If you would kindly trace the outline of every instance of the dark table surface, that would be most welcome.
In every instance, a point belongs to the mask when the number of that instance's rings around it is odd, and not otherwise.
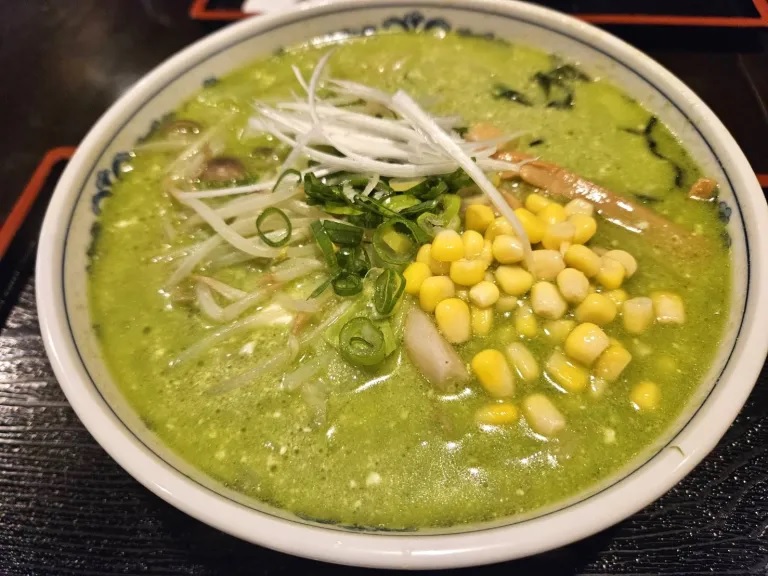
[[[364,570],[337,567],[286,556],[241,542],[188,517],[147,491],[112,461],[84,429],[62,395],[45,357],[34,304],[33,256],[42,213],[64,162],[98,116],[131,84],[172,53],[239,16],[237,0],[0,0],[0,223],[0,254],[6,252],[0,263],[0,575],[67,574],[353,574]],[[624,522],[587,540],[537,557],[475,570],[487,574],[768,574],[768,370],[764,370],[752,396],[718,447],[688,478],[660,500]],[[768,2],[762,0],[553,0],[544,3],[577,14],[610,30],[658,59],[698,92],[729,127],[768,188]]]

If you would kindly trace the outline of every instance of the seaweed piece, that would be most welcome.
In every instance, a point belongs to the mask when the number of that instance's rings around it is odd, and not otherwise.
[[[571,90],[567,90],[564,96],[559,100],[552,100],[546,104],[548,108],[565,109],[570,109],[573,105],[573,93]]]
[[[532,78],[539,86],[543,92],[546,98],[549,98],[551,91],[553,81],[551,77],[546,73],[542,72],[536,72]]]
[[[533,140],[527,145],[530,147],[534,147],[539,146],[545,143],[545,139],[539,138]]]
[[[685,173],[682,167],[673,160],[659,151],[657,142],[653,136],[653,129],[658,123],[658,118],[654,115],[652,115],[643,131],[643,135],[646,141],[647,146],[652,155],[653,155],[668,162],[672,167],[675,173],[674,180],[675,187],[682,187]]]
[[[557,78],[562,81],[564,80],[590,82],[591,78],[575,66],[571,64],[564,64],[553,69],[549,74],[552,76]]]
[[[532,80],[536,82],[548,100],[546,107],[560,109],[568,109],[572,107],[574,102],[574,95],[573,84],[576,82],[586,82],[591,81],[590,77],[571,64],[562,64],[548,71],[541,71],[537,72],[532,76]]]
[[[493,94],[494,99],[502,99],[520,104],[529,107],[533,105],[532,101],[524,94],[503,84],[494,85]]]

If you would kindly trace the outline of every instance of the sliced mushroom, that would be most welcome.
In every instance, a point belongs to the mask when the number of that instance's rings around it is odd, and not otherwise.
[[[198,123],[192,120],[178,119],[167,124],[163,131],[168,139],[177,140],[187,140],[194,136],[199,135],[202,131],[202,126]]]
[[[209,160],[206,164],[200,177],[203,181],[214,182],[227,182],[241,180],[247,176],[247,172],[244,166],[238,159],[230,157],[217,157]]]

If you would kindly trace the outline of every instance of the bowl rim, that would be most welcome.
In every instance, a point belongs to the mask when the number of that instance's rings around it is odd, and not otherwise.
[[[768,316],[768,298],[759,297],[768,285],[768,210],[754,173],[736,142],[712,111],[684,84],[652,59],[606,32],[560,12],[512,0],[321,0],[298,5],[298,9],[244,20],[201,39],[167,59],[136,83],[99,119],[78,148],[57,185],[41,230],[36,269],[37,303],[45,348],[61,387],[81,421],[111,457],[142,484],[175,507],[208,524],[240,538],[287,553],[325,561],[363,566],[398,568],[446,568],[491,563],[540,552],[576,541],[617,523],[661,496],[680,480],[714,447],[737,415],[754,385],[768,350],[768,332],[759,329],[756,319]],[[577,41],[589,35],[590,43],[610,51],[610,55],[643,71],[643,75],[659,81],[696,109],[711,137],[717,137],[726,157],[716,156],[722,165],[726,161],[742,210],[748,243],[752,245],[749,291],[754,295],[752,318],[747,318],[733,349],[739,348],[738,375],[718,383],[686,426],[673,439],[678,452],[663,450],[610,487],[564,509],[520,523],[457,534],[425,535],[362,534],[306,525],[272,516],[233,502],[181,474],[141,442],[114,414],[92,384],[77,375],[81,361],[68,350],[69,326],[57,304],[61,300],[58,238],[66,237],[67,219],[59,217],[74,205],[73,195],[101,138],[114,132],[117,120],[170,76],[233,42],[314,15],[343,8],[352,12],[362,12],[377,7],[469,10],[515,16],[536,24],[544,20],[560,35],[569,30]]]

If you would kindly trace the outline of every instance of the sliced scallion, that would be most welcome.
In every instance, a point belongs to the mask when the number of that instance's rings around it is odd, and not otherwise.
[[[383,361],[386,357],[385,339],[382,332],[370,319],[363,317],[357,317],[346,323],[342,328],[339,337],[339,349],[343,357],[352,364],[359,366],[368,367],[376,365]]]
[[[351,273],[345,271],[336,276],[331,282],[334,292],[340,296],[351,296],[360,293],[362,290],[362,279],[358,275]]]
[[[322,221],[316,221],[311,223],[310,227],[316,242],[322,253],[328,267],[333,271],[337,270],[338,266],[334,249],[333,244],[324,227]]]
[[[327,234],[333,243],[342,246],[358,246],[362,241],[364,232],[362,228],[341,222],[327,220],[323,222],[323,226]]]
[[[289,218],[283,211],[275,207],[268,207],[256,218],[256,229],[259,236],[264,243],[271,247],[281,247],[288,243],[291,237],[292,231],[292,226]],[[282,226],[276,229],[265,230],[264,228],[271,224],[275,219],[279,220]],[[276,239],[271,239],[267,236],[267,232],[271,232],[276,230],[284,232]]]
[[[272,188],[272,192],[275,192],[284,179],[289,176],[293,175],[297,177],[299,182],[303,181],[302,180],[302,173],[295,169],[287,169],[278,177],[273,187]]]
[[[403,266],[412,261],[422,242],[415,236],[409,221],[391,219],[378,226],[374,232],[372,245],[377,256],[384,264],[398,267]]]
[[[363,276],[367,273],[371,266],[369,257],[365,249],[360,245],[356,246],[341,246],[336,254],[336,258],[340,268],[344,271]]]
[[[420,204],[420,202],[416,197],[409,194],[394,194],[382,200],[382,204],[387,208],[405,216],[405,212]]]
[[[389,316],[393,311],[403,293],[405,286],[405,279],[401,273],[392,269],[386,269],[375,279],[373,300],[376,311],[382,316]]]

